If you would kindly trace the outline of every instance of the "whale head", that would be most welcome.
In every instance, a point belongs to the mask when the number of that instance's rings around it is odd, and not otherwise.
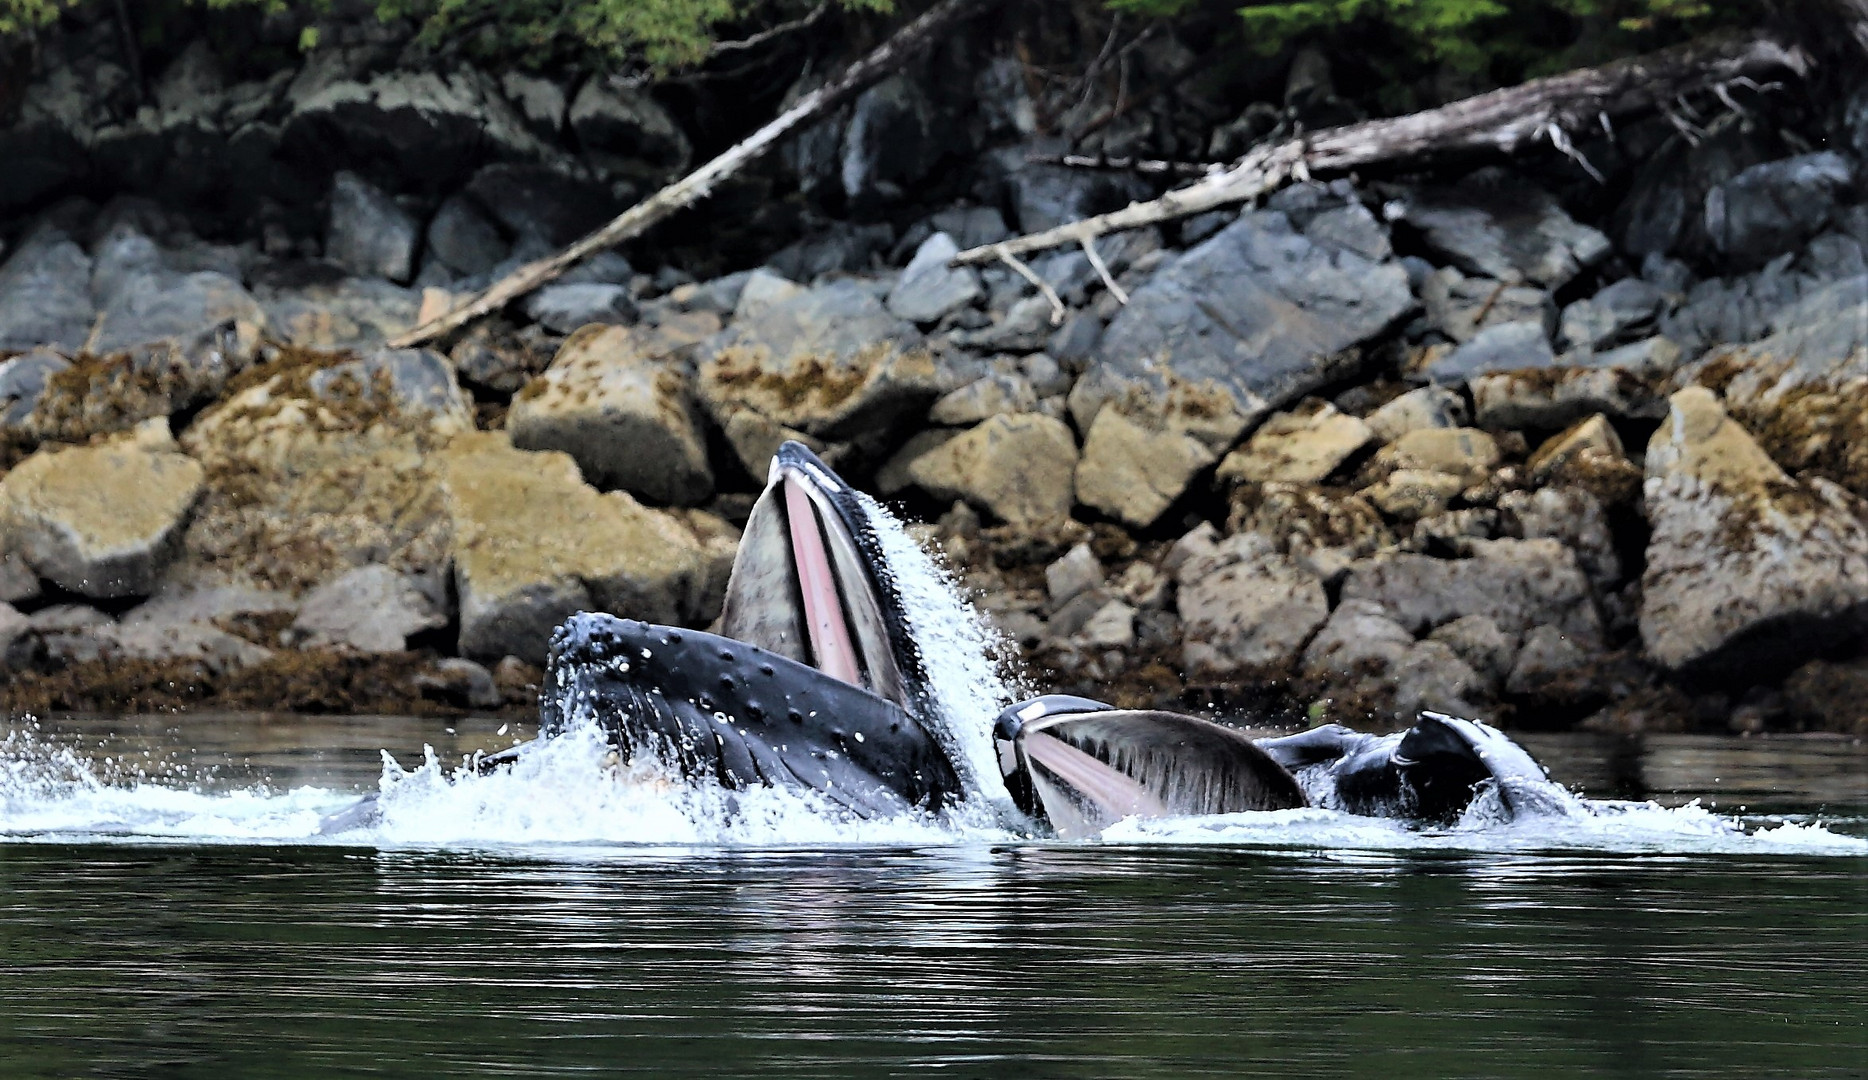
[[[787,441],[773,458],[765,487],[748,519],[732,570],[717,634],[649,624],[603,614],[579,613],[554,633],[541,705],[541,734],[551,735],[579,719],[594,720],[620,746],[633,754],[649,754],[693,777],[711,778],[733,789],[759,785],[807,788],[861,816],[880,816],[913,807],[938,809],[963,795],[955,768],[926,726],[928,681],[926,660],[910,632],[903,598],[884,556],[873,506],[806,447]]]

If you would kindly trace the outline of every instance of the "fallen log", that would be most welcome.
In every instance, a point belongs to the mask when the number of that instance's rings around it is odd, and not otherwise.
[[[458,329],[545,285],[587,257],[632,238],[710,194],[716,185],[762,155],[790,132],[823,116],[894,70],[934,41],[938,33],[984,6],[984,0],[942,0],[824,86],[806,95],[789,109],[744,140],[635,205],[600,228],[551,256],[523,265],[446,312],[389,341],[394,348],[419,346]]]
[[[1346,125],[1255,148],[1233,166],[1153,200],[1012,239],[959,252],[952,260],[953,266],[999,261],[1066,244],[1088,245],[1098,235],[1158,223],[1257,198],[1314,173],[1340,173],[1366,166],[1440,153],[1487,150],[1511,153],[1541,138],[1581,161],[1571,146],[1568,133],[1637,113],[1664,110],[1681,95],[1765,79],[1781,73],[1806,74],[1812,61],[1802,49],[1763,37],[1689,44],[1647,55],[1523,83],[1413,114]]]

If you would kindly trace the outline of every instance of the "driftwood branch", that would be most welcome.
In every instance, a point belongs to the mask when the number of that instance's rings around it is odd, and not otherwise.
[[[921,16],[906,25],[873,51],[851,65],[832,82],[807,95],[764,127],[692,172],[643,200],[595,231],[551,256],[523,265],[442,315],[391,340],[391,346],[402,348],[418,346],[452,332],[545,285],[584,259],[636,236],[711,193],[715,186],[764,154],[789,133],[831,111],[889,73],[933,42],[939,32],[983,6],[985,0],[943,0]]]
[[[1471,97],[1419,113],[1340,126],[1254,149],[1230,168],[1156,199],[1021,237],[959,252],[953,265],[978,264],[1088,240],[1107,233],[1163,222],[1259,197],[1313,173],[1339,173],[1374,164],[1448,152],[1487,150],[1511,153],[1541,138],[1568,147],[1567,132],[1629,114],[1662,110],[1686,94],[1786,70],[1803,76],[1812,62],[1803,50],[1766,38],[1692,44],[1594,68],[1582,69]]]

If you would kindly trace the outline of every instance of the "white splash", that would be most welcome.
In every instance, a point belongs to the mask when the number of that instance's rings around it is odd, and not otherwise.
[[[912,634],[927,664],[934,715],[930,731],[955,763],[964,789],[979,796],[965,804],[970,819],[977,825],[1020,820],[999,771],[991,737],[992,724],[1000,712],[1020,698],[1017,688],[1004,677],[996,658],[1004,655],[1005,643],[970,604],[950,574],[917,543],[894,515],[860,492],[884,553],[886,567],[903,601]]]
[[[320,843],[393,849],[491,850],[588,857],[647,849],[1005,845],[1033,840],[956,815],[907,814],[893,819],[859,822],[809,793],[771,789],[737,792],[679,782],[651,769],[618,765],[600,735],[574,730],[525,755],[514,767],[484,775],[469,767],[450,768],[431,754],[410,769],[386,760],[379,784],[380,818],[333,836],[319,832],[325,817],[355,804],[356,794],[313,787],[277,791],[261,786],[216,791],[93,761],[21,727],[0,738],[0,841],[232,844]],[[1126,819],[1085,844],[1168,846],[1212,845],[1298,853],[1385,852],[1817,855],[1868,856],[1868,841],[1802,817],[1735,818],[1701,807],[1574,799],[1570,812],[1505,819],[1492,798],[1481,797],[1457,824],[1436,830],[1316,808],[1162,820]]]

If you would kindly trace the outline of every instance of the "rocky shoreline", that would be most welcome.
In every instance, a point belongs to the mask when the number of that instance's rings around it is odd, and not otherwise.
[[[398,66],[394,40],[352,42],[260,80],[231,79],[204,48],[185,51],[155,80],[154,103],[128,109],[76,30],[13,104],[0,319],[0,709],[23,712],[247,708],[311,711],[531,711],[549,630],[577,609],[703,626],[713,619],[750,499],[778,442],[795,437],[922,526],[1039,685],[1136,703],[1246,711],[1274,723],[1394,724],[1425,707],[1543,728],[1868,731],[1868,89],[1826,108],[1760,97],[1688,137],[1659,120],[1582,151],[1611,174],[1594,187],[1564,158],[1298,184],[1251,208],[1108,236],[1097,247],[1122,298],[1074,248],[1034,259],[1057,304],[1009,268],[952,268],[955,251],[1049,226],[1159,190],[1127,172],[1062,167],[1036,117],[1057,110],[985,36],[875,88],[748,183],[785,221],[701,259],[664,239],[598,258],[437,350],[389,350],[382,341],[601,219],[687,163],[700,139],[646,93],[607,83]],[[1101,152],[1218,147],[1245,118],[1169,95],[1097,133]],[[213,156],[216,213],[169,182],[204,165]],[[237,148],[265,167],[224,174]]]

